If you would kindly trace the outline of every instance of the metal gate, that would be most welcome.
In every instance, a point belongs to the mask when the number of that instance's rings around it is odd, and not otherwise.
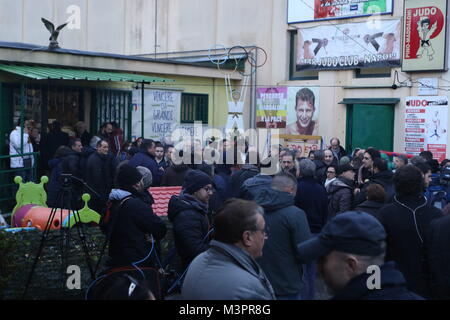
[[[109,90],[95,89],[93,93],[94,101],[93,107],[91,109],[91,133],[97,133],[102,125],[107,122],[116,122],[123,131],[125,140],[131,141],[131,123],[132,101],[132,92],[124,90]]]

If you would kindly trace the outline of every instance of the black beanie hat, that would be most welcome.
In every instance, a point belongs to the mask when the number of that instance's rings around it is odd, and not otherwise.
[[[183,188],[186,193],[192,194],[197,191],[209,184],[213,184],[213,182],[211,178],[205,173],[199,170],[191,170],[193,171],[189,171],[185,177],[183,184]]]
[[[141,181],[142,177],[141,173],[134,167],[131,166],[127,164],[121,166],[118,173],[117,178],[117,183],[119,188],[124,189],[128,189],[130,188],[137,183]]]

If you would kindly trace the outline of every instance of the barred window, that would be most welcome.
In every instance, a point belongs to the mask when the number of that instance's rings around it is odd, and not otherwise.
[[[183,93],[181,99],[181,123],[193,123],[196,121],[200,121],[203,123],[208,123],[208,94],[199,94]]]

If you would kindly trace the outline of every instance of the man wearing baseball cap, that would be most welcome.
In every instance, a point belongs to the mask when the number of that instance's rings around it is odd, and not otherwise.
[[[405,280],[400,271],[396,270],[393,262],[384,263],[386,247],[386,233],[382,225],[374,216],[361,212],[349,211],[338,215],[328,222],[317,236],[298,245],[298,251],[301,261],[305,263],[316,260],[319,273],[321,274],[328,288],[330,293],[334,295],[333,300],[419,300],[423,298],[407,290]]]

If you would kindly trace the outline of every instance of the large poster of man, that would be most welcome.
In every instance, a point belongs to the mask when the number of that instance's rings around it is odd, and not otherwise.
[[[447,0],[408,0],[405,1],[404,52],[402,71],[416,71],[445,70],[446,36],[446,26],[447,4]]]
[[[319,115],[319,88],[315,87],[289,87],[288,90],[287,115],[287,121],[286,134],[291,135],[319,135],[319,121],[318,123]]]

